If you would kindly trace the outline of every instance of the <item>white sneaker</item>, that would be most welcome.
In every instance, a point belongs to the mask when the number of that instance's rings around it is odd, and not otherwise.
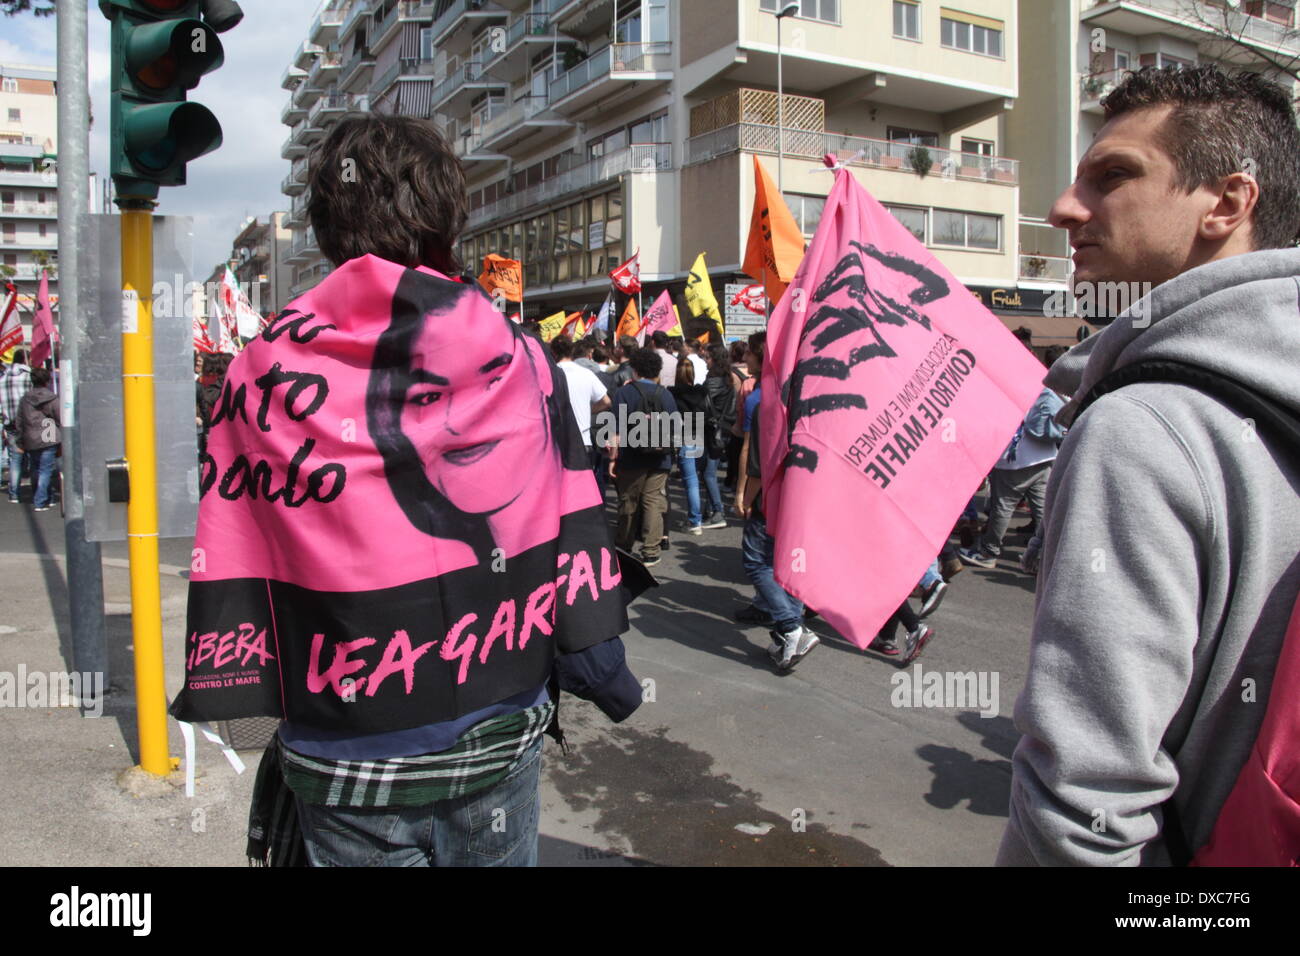
[[[773,655],[774,661],[781,670],[790,670],[805,656],[820,643],[819,638],[810,630],[801,627],[788,634],[782,635],[772,631],[774,639],[782,645],[779,655]]]
[[[696,536],[701,536],[703,532],[703,529],[701,525],[692,525],[687,529],[689,534]]]

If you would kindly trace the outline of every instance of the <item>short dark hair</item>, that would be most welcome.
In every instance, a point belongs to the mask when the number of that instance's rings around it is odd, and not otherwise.
[[[1259,198],[1251,218],[1254,249],[1284,248],[1293,245],[1300,234],[1300,133],[1289,95],[1277,84],[1254,72],[1225,73],[1213,64],[1185,70],[1148,67],[1129,75],[1101,102],[1107,120],[1147,107],[1173,106],[1173,110],[1158,133],[1160,144],[1173,159],[1179,187],[1189,193],[1240,171],[1250,171],[1259,185]],[[1253,168],[1243,169],[1248,158]]]
[[[51,374],[49,370],[43,367],[38,367],[31,370],[30,379],[30,384],[32,388],[41,388],[46,387],[50,384],[51,378]]]
[[[594,361],[602,365],[608,362],[608,353],[603,346],[597,344],[591,351],[591,356]]]
[[[746,348],[745,342],[738,340],[730,344],[730,357],[733,364],[738,364],[743,361]]]
[[[624,335],[619,337],[618,342],[618,347],[623,351],[625,359],[630,357],[631,353],[639,347],[635,336]]]
[[[20,348],[14,350],[12,364],[17,365],[24,365],[27,363],[28,355],[26,349]]]
[[[551,354],[555,361],[559,361],[572,358],[574,353],[574,346],[572,340],[562,335],[558,335],[549,343]]]
[[[762,358],[765,350],[766,332],[761,330],[751,334],[748,338],[747,343],[749,351],[754,353],[758,358]]]
[[[1014,330],[1013,335],[1027,348],[1032,348],[1032,330],[1023,325]]]
[[[452,276],[461,270],[453,249],[467,218],[466,184],[461,164],[439,132],[428,122],[406,117],[371,114],[340,120],[311,155],[308,176],[311,195],[307,210],[321,253],[336,266],[367,253],[409,267],[426,265]]]
[[[662,370],[663,364],[662,358],[652,348],[637,348],[632,352],[629,360],[632,370],[639,378],[653,380],[657,380]]]
[[[659,330],[652,333],[651,339],[655,348],[666,350],[669,343],[669,338],[664,331]]]
[[[594,343],[591,337],[584,337],[574,343],[574,355],[577,357],[585,357],[590,356],[594,348]]]

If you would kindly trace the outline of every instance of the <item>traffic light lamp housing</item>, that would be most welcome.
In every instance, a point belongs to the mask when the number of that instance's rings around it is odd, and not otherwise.
[[[221,146],[221,126],[207,107],[186,101],[186,95],[205,74],[221,66],[224,56],[218,33],[235,25],[243,17],[239,5],[227,0],[100,0],[100,10],[112,23],[111,171],[120,198],[154,200],[161,185],[185,185],[185,163]]]

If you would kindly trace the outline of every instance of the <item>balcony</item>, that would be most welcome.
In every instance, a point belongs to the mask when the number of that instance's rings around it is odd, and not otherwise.
[[[288,137],[282,146],[281,154],[283,158],[288,159],[296,158],[306,154],[307,148],[303,140],[303,134],[306,128],[306,119],[295,124],[291,129]]]
[[[1068,258],[1046,256],[1035,254],[1026,254],[1022,251],[1018,258],[1018,278],[1032,282],[1057,283],[1068,283],[1073,270],[1072,260]]]
[[[297,229],[306,227],[309,223],[307,215],[307,207],[311,197],[310,190],[305,190],[299,195],[292,198],[290,209],[286,216],[283,224],[285,228]]]
[[[291,91],[296,90],[306,77],[307,73],[305,69],[300,68],[293,63],[290,63],[282,74],[281,81],[281,87],[286,90]]]
[[[656,144],[637,144],[569,169],[538,184],[504,197],[470,212],[466,228],[472,230],[507,218],[518,212],[555,201],[567,195],[588,189],[630,173],[650,174],[672,169],[672,148],[670,143]]]
[[[1103,111],[1099,102],[1114,89],[1130,70],[1117,70],[1080,74],[1080,110],[1101,115]]]
[[[917,176],[917,163],[925,161],[919,150],[924,149],[929,158],[926,176],[1012,186],[1018,185],[1019,160],[985,156],[932,147],[918,147],[906,142],[895,142],[806,130],[784,129],[784,153],[787,157],[819,161],[826,153],[833,153],[849,165],[886,169]],[[778,130],[775,126],[755,124],[735,124],[689,138],[686,145],[686,164],[705,162],[721,156],[741,151],[774,154],[778,153]]]
[[[43,267],[33,263],[24,263],[8,267],[14,270],[13,279],[21,281],[24,280],[38,280]],[[57,278],[51,275],[50,282],[56,282]],[[57,265],[56,259],[53,265]]]
[[[40,236],[36,235],[5,235],[0,240],[0,246],[7,250],[23,249],[52,251],[57,248],[58,240],[57,235]]]
[[[410,21],[419,21],[428,22],[432,21],[435,4],[432,0],[402,0],[390,9],[383,19],[376,24],[372,34],[371,47],[376,50],[382,49],[396,33],[395,27],[399,22]]]
[[[347,0],[325,0],[313,21],[308,33],[309,40],[317,43],[328,44],[337,38],[339,29],[344,21],[349,5]]]
[[[507,81],[487,75],[484,71],[483,64],[478,61],[471,60],[455,68],[447,77],[436,84],[432,93],[431,105],[433,110],[447,113],[454,116],[466,113],[473,99],[485,91],[491,90],[500,91],[508,89],[509,85]]]
[[[282,182],[282,193],[295,197],[302,194],[306,189],[308,167],[308,161],[304,158],[292,161],[290,173]]]
[[[313,85],[319,85],[330,81],[330,74],[340,69],[342,65],[342,53],[337,50],[328,50],[319,55],[310,68],[307,79],[307,83]]]
[[[288,102],[282,110],[281,115],[281,120],[283,125],[289,126],[306,117],[306,108],[297,102],[296,97],[291,96]]]
[[[312,106],[307,118],[308,128],[324,129],[347,111],[356,111],[357,100],[369,99],[352,94],[340,93],[336,91],[331,91],[324,95]]]
[[[557,116],[549,110],[549,98],[545,95],[526,95],[521,97],[512,105],[482,124],[480,132],[485,147],[493,151],[497,151],[516,145],[542,130],[572,127],[571,121]]]
[[[576,42],[572,37],[553,34],[550,18],[544,14],[525,14],[518,17],[507,29],[503,46],[498,52],[489,53],[484,63],[484,68],[500,79],[512,82],[526,78],[535,52],[544,47],[548,48],[553,44],[567,46]]]
[[[341,40],[349,36],[353,29],[369,14],[371,5],[369,0],[353,0],[338,30],[338,35]]]
[[[434,47],[446,49],[450,52],[458,52],[485,21],[505,21],[509,15],[506,11],[499,9],[494,10],[482,9],[485,0],[456,0],[432,25],[432,42]]]
[[[56,218],[58,214],[58,206],[57,202],[16,201],[0,203],[0,215],[8,216],[42,218]]]
[[[594,105],[605,105],[609,96],[627,88],[622,85],[636,80],[648,86],[671,81],[671,42],[651,43],[621,43],[607,46],[551,81],[549,89],[550,101],[558,114],[573,116]]]
[[[0,185],[13,186],[47,187],[52,188],[57,187],[57,174],[52,170],[45,172],[11,171],[0,169]]]
[[[1244,54],[1252,48],[1272,54],[1293,57],[1300,52],[1300,35],[1294,29],[1294,12],[1291,26],[1231,9],[1220,3],[1190,3],[1184,0],[1086,0],[1081,19],[1088,26],[1110,29],[1136,36],[1165,34],[1198,43],[1225,47],[1217,53],[1220,59],[1249,62],[1252,58]]]
[[[300,231],[296,231],[288,253],[285,258],[285,263],[298,264],[309,262],[319,254],[313,229],[309,227]]]
[[[301,70],[305,71],[311,68],[314,58],[325,52],[325,48],[318,44],[304,41],[297,49],[292,60],[292,65]]]
[[[489,152],[483,146],[483,136],[479,133],[471,133],[467,132],[455,139],[452,145],[453,151],[461,160],[463,164],[477,163],[490,164],[504,162],[509,158],[503,155]]]
[[[368,47],[363,47],[351,56],[341,69],[338,81],[338,87],[343,90],[350,90],[354,80],[363,81],[368,77],[370,70],[374,65],[375,60],[373,55]],[[358,82],[357,86],[363,86],[363,82]]]

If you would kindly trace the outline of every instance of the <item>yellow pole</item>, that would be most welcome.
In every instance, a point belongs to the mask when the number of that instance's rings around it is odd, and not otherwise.
[[[121,215],[121,265],[123,294],[122,347],[125,449],[131,489],[127,513],[140,768],[161,777],[172,770],[168,747],[163,655],[159,558],[152,317],[153,254],[152,249],[152,200],[123,200]]]

